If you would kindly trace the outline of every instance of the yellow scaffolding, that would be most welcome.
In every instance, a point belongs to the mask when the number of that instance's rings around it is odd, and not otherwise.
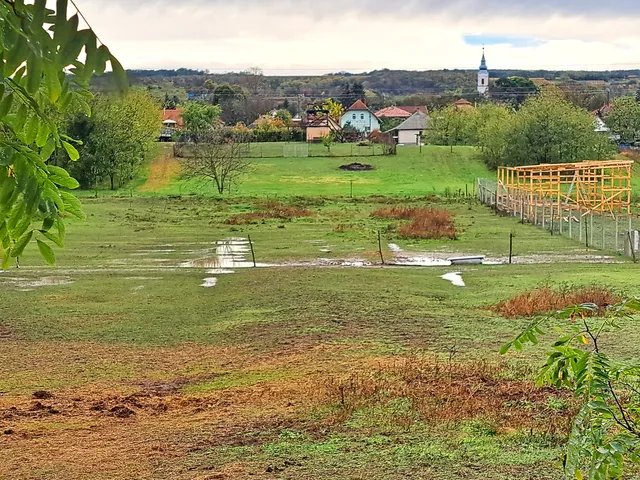
[[[577,211],[584,216],[595,212],[605,214],[617,215],[631,213],[631,199],[632,187],[631,182],[633,161],[625,160],[609,160],[605,161],[590,161],[562,164],[544,164],[532,166],[508,167],[500,167],[498,173],[498,181],[496,197],[496,208],[525,218],[531,218],[537,211],[537,206],[549,206],[553,216],[561,216],[563,211]]]

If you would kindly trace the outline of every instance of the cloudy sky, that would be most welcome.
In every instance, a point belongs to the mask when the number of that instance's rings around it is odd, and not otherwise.
[[[220,71],[240,70],[252,66],[262,67],[267,74],[317,74],[339,71],[359,72],[385,68],[418,70],[448,68],[478,68],[482,44],[486,45],[489,68],[604,69],[640,68],[640,0],[358,0],[109,0],[75,0],[100,37],[128,69],[184,67]]]

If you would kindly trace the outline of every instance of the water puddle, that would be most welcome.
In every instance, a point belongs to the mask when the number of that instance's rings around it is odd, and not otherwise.
[[[19,277],[6,277],[1,280],[0,285],[7,285],[15,288],[21,291],[31,291],[37,288],[69,285],[73,284],[73,280],[69,277],[63,276],[49,276],[47,277],[43,277],[37,280]]]
[[[229,270],[240,268],[250,268],[254,266],[253,262],[248,260],[251,249],[248,240],[239,238],[223,240],[218,242],[213,250],[214,255],[211,257],[192,260],[180,264],[179,267],[184,268],[199,268]]]
[[[451,272],[453,273],[448,273],[439,277],[450,282],[455,286],[460,287],[466,287],[466,285],[463,279],[462,280],[461,272]]]
[[[432,267],[450,266],[454,264],[500,264],[503,262],[486,260],[483,256],[456,257],[451,254],[446,252],[438,253],[410,253],[406,252],[396,244],[392,243],[387,245],[393,255],[393,259],[391,265],[402,266],[425,267]]]
[[[214,277],[210,278],[207,278],[203,279],[203,283],[199,286],[206,288],[211,288],[216,286],[218,282],[218,279]]]

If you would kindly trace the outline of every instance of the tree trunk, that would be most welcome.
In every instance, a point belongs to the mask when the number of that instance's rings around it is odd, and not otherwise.
[[[109,178],[110,176],[110,182],[111,190],[115,190],[114,175],[110,175]]]

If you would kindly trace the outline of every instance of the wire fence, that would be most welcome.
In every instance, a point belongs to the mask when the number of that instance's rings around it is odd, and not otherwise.
[[[551,233],[567,237],[590,248],[614,252],[631,257],[635,260],[639,258],[640,242],[640,218],[636,215],[625,213],[596,212],[592,210],[560,203],[554,199],[533,197],[526,195],[514,197],[498,191],[498,185],[495,180],[477,179],[477,196],[480,202],[492,208],[498,212],[518,218],[524,223],[532,224],[547,230]]]
[[[386,145],[382,144],[333,143],[328,147],[322,144],[298,142],[285,143],[281,142],[247,142],[241,144],[239,150],[244,158],[300,158],[323,157],[369,157],[390,155],[392,153]],[[188,143],[175,143],[174,148],[174,157],[187,157],[193,155],[193,145]]]

